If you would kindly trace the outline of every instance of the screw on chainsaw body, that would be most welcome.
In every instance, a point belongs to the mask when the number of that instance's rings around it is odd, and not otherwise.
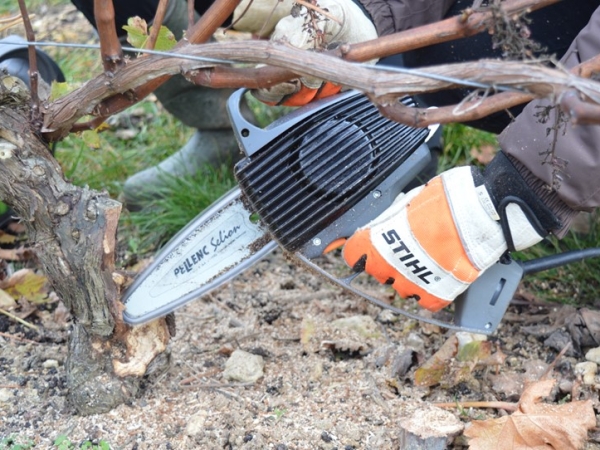
[[[373,198],[377,199],[381,197],[382,194],[381,191],[377,190],[373,191],[372,194]]]
[[[320,238],[314,238],[312,242],[314,246],[320,246],[322,242]]]

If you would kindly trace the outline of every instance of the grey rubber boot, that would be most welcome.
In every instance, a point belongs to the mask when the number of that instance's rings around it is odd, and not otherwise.
[[[189,82],[180,74],[171,78],[154,92],[160,102],[166,110],[187,125],[198,130],[181,149],[158,165],[138,173],[126,180],[123,189],[125,206],[131,211],[139,210],[148,202],[161,196],[168,184],[168,178],[195,174],[207,165],[218,166],[224,163],[235,163],[242,156],[232,131],[226,108],[227,100],[233,91],[229,89],[212,89],[195,85]],[[179,40],[187,26],[187,8],[186,1],[169,1],[169,8],[165,17],[164,24]],[[250,110],[244,103],[242,112],[249,120],[253,120]]]
[[[123,191],[127,208],[131,211],[139,211],[144,205],[161,196],[169,184],[169,177],[175,177],[192,176],[207,166],[218,167],[224,164],[233,165],[241,155],[236,141],[230,128],[222,130],[198,130],[182,148],[159,164],[137,173],[130,177],[125,183]]]

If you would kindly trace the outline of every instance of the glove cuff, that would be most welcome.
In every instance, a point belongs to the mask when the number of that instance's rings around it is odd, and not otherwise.
[[[476,186],[485,185],[493,203],[500,216],[500,221],[509,251],[515,251],[512,237],[508,223],[506,212],[509,204],[515,204],[519,206],[529,221],[531,225],[540,236],[545,236],[552,231],[561,229],[562,223],[560,218],[549,205],[556,205],[556,201],[546,187],[542,188],[535,183],[536,178],[523,166],[519,171],[504,153],[499,152],[482,174],[477,168],[472,168],[473,178]],[[539,188],[534,190],[533,185]]]
[[[233,12],[233,29],[244,32],[250,32],[261,37],[266,37],[270,35],[279,21],[290,14],[294,3],[292,0],[242,0]]]
[[[539,198],[541,202],[549,208],[559,221],[561,225],[547,230],[559,238],[563,238],[568,231],[571,224],[574,219],[578,215],[580,211],[575,210],[567,205],[559,196],[555,190],[551,189],[549,185],[536,176],[523,164],[511,155],[506,154],[507,158],[524,180],[527,185]]]

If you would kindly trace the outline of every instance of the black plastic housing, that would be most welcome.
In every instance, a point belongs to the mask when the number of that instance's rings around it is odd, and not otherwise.
[[[374,105],[363,95],[356,93],[330,105],[311,115],[274,139],[255,153],[244,159],[236,166],[235,175],[254,210],[269,229],[277,241],[289,251],[295,251],[351,208],[384,180],[425,141],[430,130],[412,128],[392,121],[382,116]],[[402,102],[408,106],[414,106],[412,100],[407,98]]]

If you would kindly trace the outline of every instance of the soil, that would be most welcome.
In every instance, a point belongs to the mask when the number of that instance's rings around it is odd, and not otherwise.
[[[328,283],[278,250],[226,285],[206,297],[191,302],[176,312],[176,334],[170,344],[171,368],[165,373],[151,375],[140,396],[108,413],[86,417],[75,415],[67,402],[65,365],[70,319],[59,301],[34,308],[27,321],[38,327],[38,332],[0,314],[0,448],[13,448],[6,439],[35,443],[35,448],[57,448],[53,443],[62,434],[77,446],[87,441],[97,444],[104,440],[114,449],[404,449],[409,431],[424,436],[447,436],[448,448],[462,448],[468,445],[460,429],[473,421],[505,415],[504,409],[461,407],[460,403],[468,401],[518,401],[525,382],[548,375],[558,381],[548,403],[590,399],[599,412],[598,378],[585,385],[575,371],[576,364],[583,362],[590,342],[571,334],[567,324],[560,329],[580,347],[557,359],[561,346],[547,340],[548,333],[534,332],[528,326],[557,322],[556,317],[572,317],[573,308],[541,303],[524,291],[511,306],[499,329],[488,338],[496,360],[479,365],[459,380],[452,372],[442,383],[430,387],[418,386],[414,373],[455,333],[393,314]],[[242,350],[246,369],[254,358],[264,363],[263,374],[255,382],[227,378],[226,365],[236,350]],[[365,279],[360,281],[362,289],[389,301],[394,298],[389,288]],[[328,270],[336,271],[343,267],[341,260],[332,255],[322,262]],[[590,431],[585,449],[600,448],[596,432]],[[449,409],[437,408],[435,403],[458,403]],[[449,367],[457,363],[453,352],[445,361]],[[442,312],[440,318],[449,319],[449,312]]]
[[[487,365],[476,368],[470,376],[452,386],[417,387],[414,372],[454,333],[389,313],[356,296],[345,293],[276,251],[239,277],[207,297],[191,302],[176,312],[176,335],[170,344],[171,368],[165,374],[154,374],[140,396],[106,414],[84,417],[74,415],[66,400],[66,379],[64,367],[70,323],[57,303],[39,310],[27,319],[41,328],[38,333],[0,315],[0,409],[2,413],[0,436],[17,436],[37,443],[36,448],[51,448],[58,435],[66,435],[74,443],[107,441],[114,449],[220,449],[383,449],[402,448],[400,443],[408,420],[418,414],[438,414],[441,421],[455,425],[504,414],[502,410],[453,407],[444,411],[433,406],[434,402],[497,401],[518,401],[524,379],[539,379],[547,369],[558,384],[549,402],[565,401],[574,392],[578,399],[591,399],[598,406],[597,380],[589,386],[576,384],[575,365],[586,359],[581,356],[564,356],[548,369],[559,351],[544,346],[543,340],[521,331],[530,316],[534,322],[555,308],[522,302],[509,308],[509,314],[499,329],[489,338],[495,353],[500,349],[506,357],[499,366]],[[256,381],[233,381],[224,376],[227,361],[238,348],[263,360],[265,373]],[[389,299],[390,291],[365,279],[363,289]],[[466,442],[459,432],[448,448],[460,448]],[[332,271],[341,264],[332,256],[323,265]],[[586,448],[600,448],[592,432]],[[346,318],[352,318],[350,322],[334,322]]]

